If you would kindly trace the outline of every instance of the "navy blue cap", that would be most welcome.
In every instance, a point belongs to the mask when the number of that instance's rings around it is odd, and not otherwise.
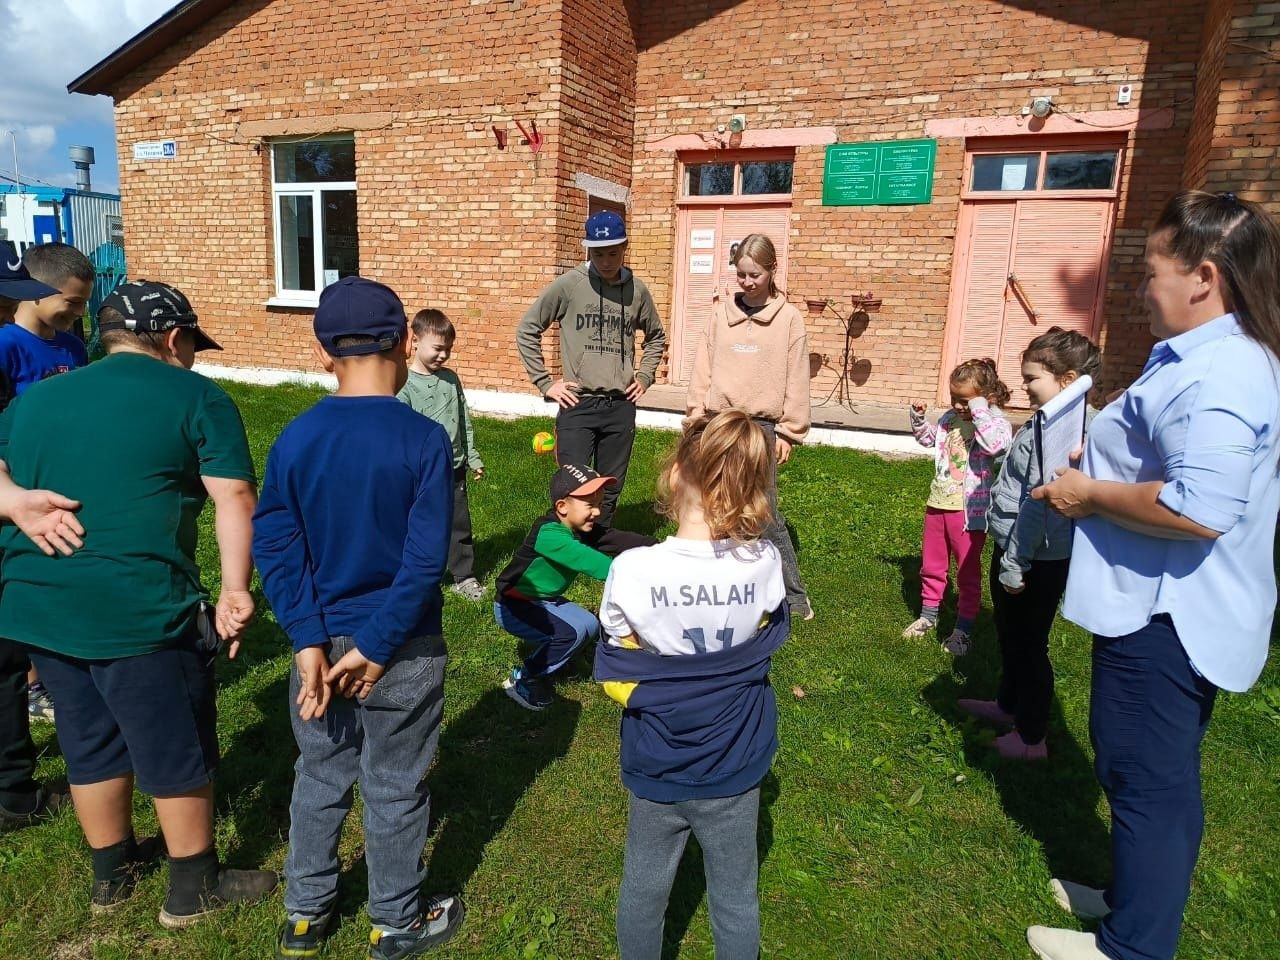
[[[59,290],[31,277],[15,247],[10,241],[0,242],[0,296],[19,301],[31,301],[58,294]]]
[[[610,210],[602,210],[590,216],[586,222],[583,246],[589,249],[593,248],[613,246],[627,241],[624,221],[621,216]]]
[[[406,337],[407,319],[403,304],[394,291],[382,284],[357,276],[349,276],[329,285],[321,292],[313,323],[315,335],[327,353],[334,358],[374,354],[392,349]],[[336,340],[350,336],[373,337],[373,342],[336,347]]]

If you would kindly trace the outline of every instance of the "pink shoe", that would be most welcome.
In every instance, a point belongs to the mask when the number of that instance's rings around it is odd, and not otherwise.
[[[1037,744],[1026,744],[1018,732],[1014,730],[998,738],[994,742],[995,748],[1001,757],[1008,760],[1023,761],[1045,761],[1049,758],[1046,743],[1043,739]]]
[[[997,701],[992,700],[958,699],[957,708],[983,722],[1002,728],[1012,728],[1015,723],[1015,717],[1000,708]]]

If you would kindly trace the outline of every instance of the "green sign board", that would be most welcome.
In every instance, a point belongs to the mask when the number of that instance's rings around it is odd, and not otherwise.
[[[823,184],[823,204],[829,206],[915,204],[928,204],[931,200],[937,140],[926,139],[828,145],[826,149]]]

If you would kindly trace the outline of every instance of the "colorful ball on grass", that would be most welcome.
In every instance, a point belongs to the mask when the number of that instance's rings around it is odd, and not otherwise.
[[[532,439],[532,449],[535,454],[548,454],[554,452],[555,448],[555,438],[553,434],[543,431],[534,435]]]

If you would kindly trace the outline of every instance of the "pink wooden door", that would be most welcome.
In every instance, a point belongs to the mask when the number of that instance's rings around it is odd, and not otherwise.
[[[778,255],[775,283],[785,290],[790,204],[773,202],[768,204],[702,205],[681,207],[678,214],[670,373],[671,382],[682,384],[689,382],[698,346],[709,321],[716,294],[732,296],[738,289],[735,269],[730,259],[734,245],[751,233],[762,233],[773,242]]]
[[[962,207],[953,290],[953,307],[939,398],[946,401],[947,376],[956,363],[979,356],[996,359],[1001,376],[1013,393],[1012,407],[1026,407],[1029,403],[1021,386],[1020,357],[1030,340],[1054,325],[1096,337],[1114,206],[1112,198],[1035,199],[970,200]]]

